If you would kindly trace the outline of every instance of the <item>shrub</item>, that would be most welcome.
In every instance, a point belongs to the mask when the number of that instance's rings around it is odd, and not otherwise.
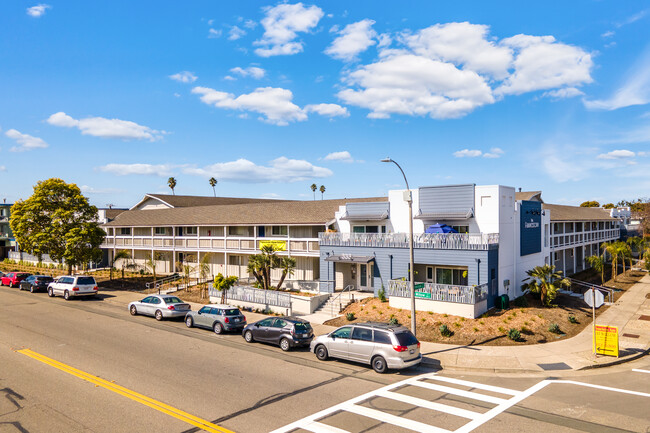
[[[521,333],[528,334],[532,334],[532,331],[528,328],[526,326],[522,326],[520,329]]]
[[[543,315],[540,313],[539,312],[538,317],[541,319],[543,319]]]
[[[432,311],[428,311],[429,316],[430,315],[433,315],[433,312]]]
[[[507,332],[508,338],[509,338],[514,341],[516,341],[520,340],[521,336],[521,334],[519,330],[512,328]]]
[[[473,330],[475,332],[479,332],[479,329],[476,327],[474,327]]]
[[[522,296],[515,298],[512,302],[512,304],[516,307],[529,307],[528,302],[525,296],[522,295]]]
[[[577,319],[574,315],[569,315],[568,317],[568,321],[573,324],[575,324],[579,323]]]
[[[449,337],[453,335],[453,332],[447,327],[448,326],[444,324],[440,326],[439,329],[440,332],[443,337]]]
[[[350,313],[346,313],[346,318],[348,321],[352,321],[355,320],[355,314],[352,312],[348,312]]]
[[[386,302],[385,290],[384,289],[382,285],[382,288],[378,290],[378,298],[379,298],[381,302]]]
[[[384,313],[380,310],[377,311],[379,315],[382,315]]]
[[[397,318],[393,317],[392,316],[388,322],[391,325],[398,325],[400,324]]]
[[[465,320],[464,316],[463,318],[462,316],[460,319],[461,322],[464,322]]]
[[[549,324],[548,331],[556,334],[560,334],[561,332],[559,325],[555,323]]]
[[[461,326],[461,324],[457,322],[455,322],[454,325],[455,326],[458,328],[462,327]]]
[[[423,322],[426,322],[426,318],[422,317],[424,318],[421,318],[422,323]]]
[[[506,329],[502,327],[499,327],[498,329],[500,333],[504,334],[506,333]]]
[[[377,308],[374,304],[372,307],[373,310]]]
[[[445,313],[443,316],[443,317],[447,318],[448,316],[449,315]]]
[[[482,325],[484,325],[484,320],[479,320],[479,324]]]
[[[410,320],[411,316],[409,313],[407,316]]]

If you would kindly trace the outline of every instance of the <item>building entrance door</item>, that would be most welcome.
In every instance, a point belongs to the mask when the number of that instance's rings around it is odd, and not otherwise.
[[[366,291],[374,291],[374,276],[373,278],[374,270],[374,263],[369,263],[367,264],[358,264],[357,281],[357,285],[359,290]]]

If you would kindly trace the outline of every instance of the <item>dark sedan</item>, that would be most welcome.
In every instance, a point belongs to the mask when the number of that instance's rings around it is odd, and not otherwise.
[[[245,340],[250,343],[255,341],[272,343],[280,346],[283,351],[287,351],[296,346],[308,346],[313,338],[313,331],[309,322],[299,318],[291,317],[286,317],[276,318],[270,317],[249,325],[244,328],[242,334]]]
[[[39,291],[47,291],[48,286],[53,280],[53,278],[49,276],[39,275],[31,275],[25,279],[21,281],[19,286],[20,290],[28,290],[32,293]]]

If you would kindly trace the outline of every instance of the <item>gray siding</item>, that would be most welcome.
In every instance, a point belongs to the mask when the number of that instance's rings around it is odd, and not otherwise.
[[[354,219],[361,220],[359,219],[373,220],[384,219],[388,217],[389,213],[389,202],[373,202],[351,203],[346,203],[346,217],[343,219]]]
[[[419,207],[420,213],[425,214],[465,213],[474,208],[475,200],[475,184],[463,184],[461,185],[419,187]]]

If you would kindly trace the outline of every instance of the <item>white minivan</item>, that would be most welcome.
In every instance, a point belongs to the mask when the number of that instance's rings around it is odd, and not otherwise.
[[[48,294],[51,298],[57,295],[62,295],[66,301],[73,297],[84,296],[96,296],[98,292],[97,284],[93,276],[73,275],[71,276],[61,276],[48,285]]]

